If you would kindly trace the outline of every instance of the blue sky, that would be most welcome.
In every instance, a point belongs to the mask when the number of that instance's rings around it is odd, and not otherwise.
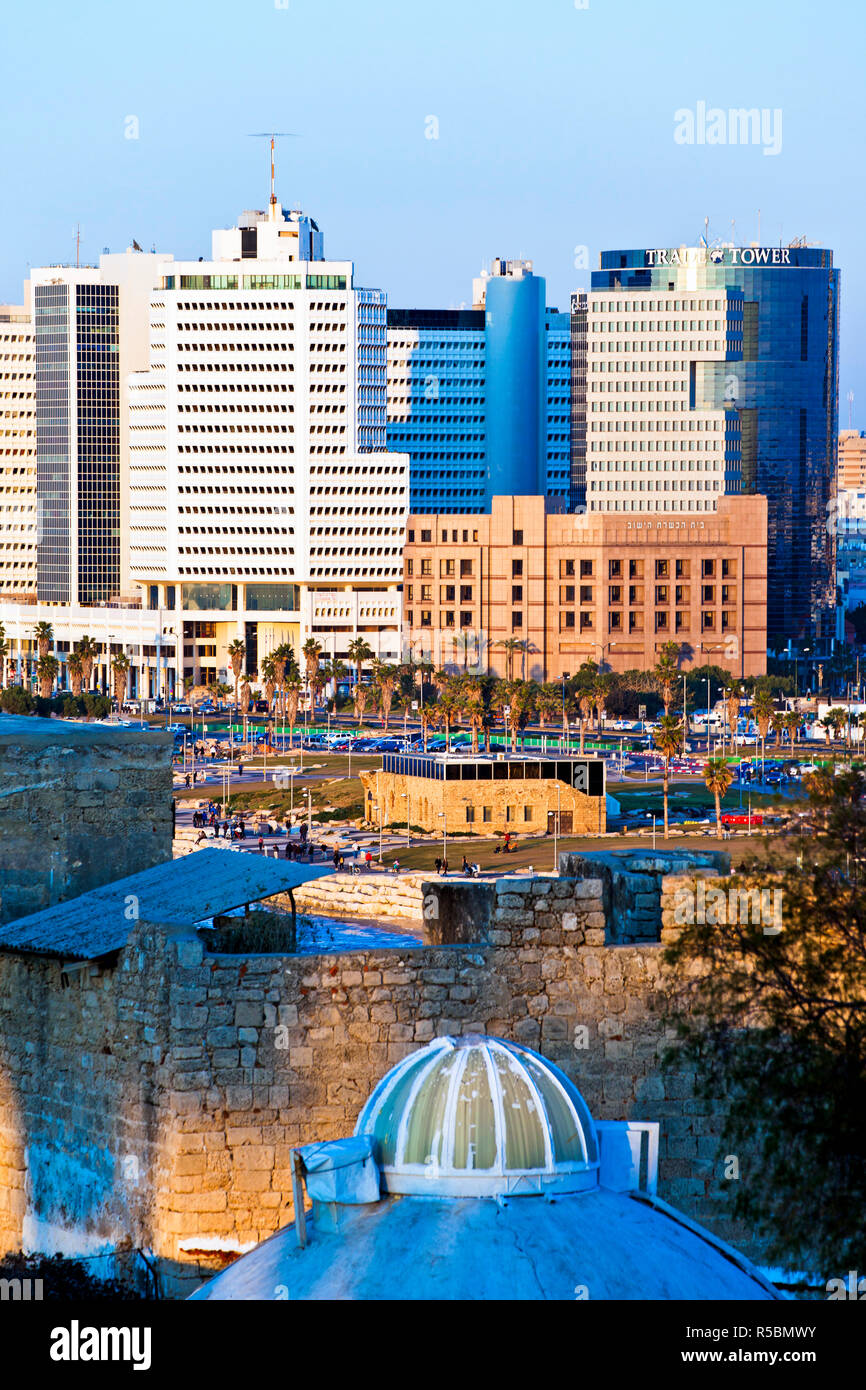
[[[209,255],[209,232],[267,199],[267,146],[246,133],[275,128],[299,133],[278,150],[278,196],[313,213],[325,232],[326,254],[354,259],[359,282],[384,287],[393,306],[456,306],[469,300],[472,276],[494,255],[529,256],[548,281],[548,302],[566,307],[569,290],[588,281],[588,271],[575,268],[575,247],[587,247],[591,267],[603,248],[696,242],[709,216],[711,235],[753,241],[771,244],[800,235],[833,248],[842,271],[841,425],[848,424],[847,392],[855,392],[854,424],[866,430],[866,345],[861,330],[866,304],[862,154],[866,109],[866,9],[859,0],[729,0],[717,6],[682,1],[592,0],[581,10],[570,0],[446,0],[424,5],[405,0],[282,0],[186,0],[132,5],[47,3],[5,7],[0,39],[5,58],[0,100],[5,206],[0,299],[16,301],[28,265],[74,258],[73,225],[81,223],[83,261],[137,241],[184,256]],[[759,145],[676,144],[674,112],[708,106],[782,109],[782,152],[766,156]],[[138,119],[139,138],[124,138],[130,115]],[[431,115],[438,120],[438,139],[426,139]]]

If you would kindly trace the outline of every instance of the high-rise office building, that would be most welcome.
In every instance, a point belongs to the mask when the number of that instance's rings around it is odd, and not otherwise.
[[[107,602],[129,592],[126,562],[127,414],[123,385],[126,373],[147,364],[149,296],[166,257],[130,250],[124,255],[102,255],[98,267],[46,267],[32,271],[35,371],[36,470],[40,524],[38,547],[38,598],[48,604],[90,604]]]
[[[282,208],[274,199],[266,212],[245,212],[234,229],[213,232],[212,260],[169,264],[151,301],[150,368],[129,377],[131,571],[151,609],[171,613],[181,648],[170,661],[179,681],[226,679],[228,643],[240,636],[246,643],[246,670],[253,674],[272,647],[288,641],[297,653],[308,636],[318,640],[326,657],[347,660],[350,640],[360,635],[386,663],[400,656],[400,593],[403,533],[408,507],[408,460],[385,449],[386,300],[383,292],[356,286],[351,261],[324,260],[322,234],[311,218]]]
[[[34,358],[32,321],[27,305],[17,306],[0,306],[0,594],[5,599],[30,598],[36,595],[37,569],[37,516],[35,424]]]
[[[569,314],[545,307],[545,280],[532,274],[532,262],[496,259],[491,270],[474,280],[472,310],[388,310],[388,447],[409,454],[412,509],[466,514],[489,508],[493,494],[545,494],[565,510],[571,506],[571,335]]]
[[[720,494],[765,494],[768,500],[768,640],[833,637],[835,585],[832,528],[825,523],[835,493],[839,277],[831,251],[797,244],[789,247],[686,247],[603,252],[589,292],[577,292],[572,299],[572,324],[574,473],[579,503],[591,511],[684,512],[715,510]]]
[[[840,431],[838,443],[838,489],[857,492],[866,490],[866,432],[848,429]]]

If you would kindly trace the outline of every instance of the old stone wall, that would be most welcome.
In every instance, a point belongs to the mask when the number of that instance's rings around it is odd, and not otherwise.
[[[92,975],[93,966],[64,978],[58,962],[0,956],[0,1241],[6,1246],[93,1248],[127,1241],[156,1255],[167,1293],[188,1291],[221,1252],[245,1249],[286,1223],[291,1214],[290,1148],[300,1143],[348,1134],[376,1081],[404,1055],[438,1035],[485,1032],[525,1042],[556,1062],[576,1081],[598,1119],[643,1118],[661,1122],[660,1195],[729,1237],[736,1236],[715,1194],[721,1173],[715,1155],[720,1118],[694,1097],[691,1073],[660,1071],[659,1057],[668,1040],[657,1008],[664,979],[659,943],[611,945],[607,936],[601,879],[518,878],[498,880],[492,902],[479,905],[481,940],[469,944],[404,947],[343,955],[210,955],[196,936],[177,936],[140,922],[115,965]],[[425,918],[438,917],[437,885],[426,884]]]
[[[171,858],[172,811],[171,736],[161,732],[134,731],[64,720],[0,715],[0,923],[25,915]]]

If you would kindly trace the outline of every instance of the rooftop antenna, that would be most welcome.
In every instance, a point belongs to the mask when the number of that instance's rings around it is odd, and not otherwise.
[[[249,138],[264,138],[270,141],[270,208],[274,208],[277,202],[275,194],[275,138],[299,138],[297,133],[287,132],[259,132],[257,133],[250,133]]]
[[[76,246],[76,268],[79,268],[80,264],[80,223],[76,223],[76,228],[75,238]]]

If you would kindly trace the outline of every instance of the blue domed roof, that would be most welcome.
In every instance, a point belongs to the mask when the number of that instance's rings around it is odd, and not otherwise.
[[[354,1133],[372,1136],[385,1191],[426,1195],[476,1196],[532,1194],[548,1190],[583,1191],[598,1183],[598,1143],[591,1115],[579,1091],[560,1069],[527,1047],[500,1039],[477,1035],[440,1038],[404,1059],[383,1078],[360,1114]]]

